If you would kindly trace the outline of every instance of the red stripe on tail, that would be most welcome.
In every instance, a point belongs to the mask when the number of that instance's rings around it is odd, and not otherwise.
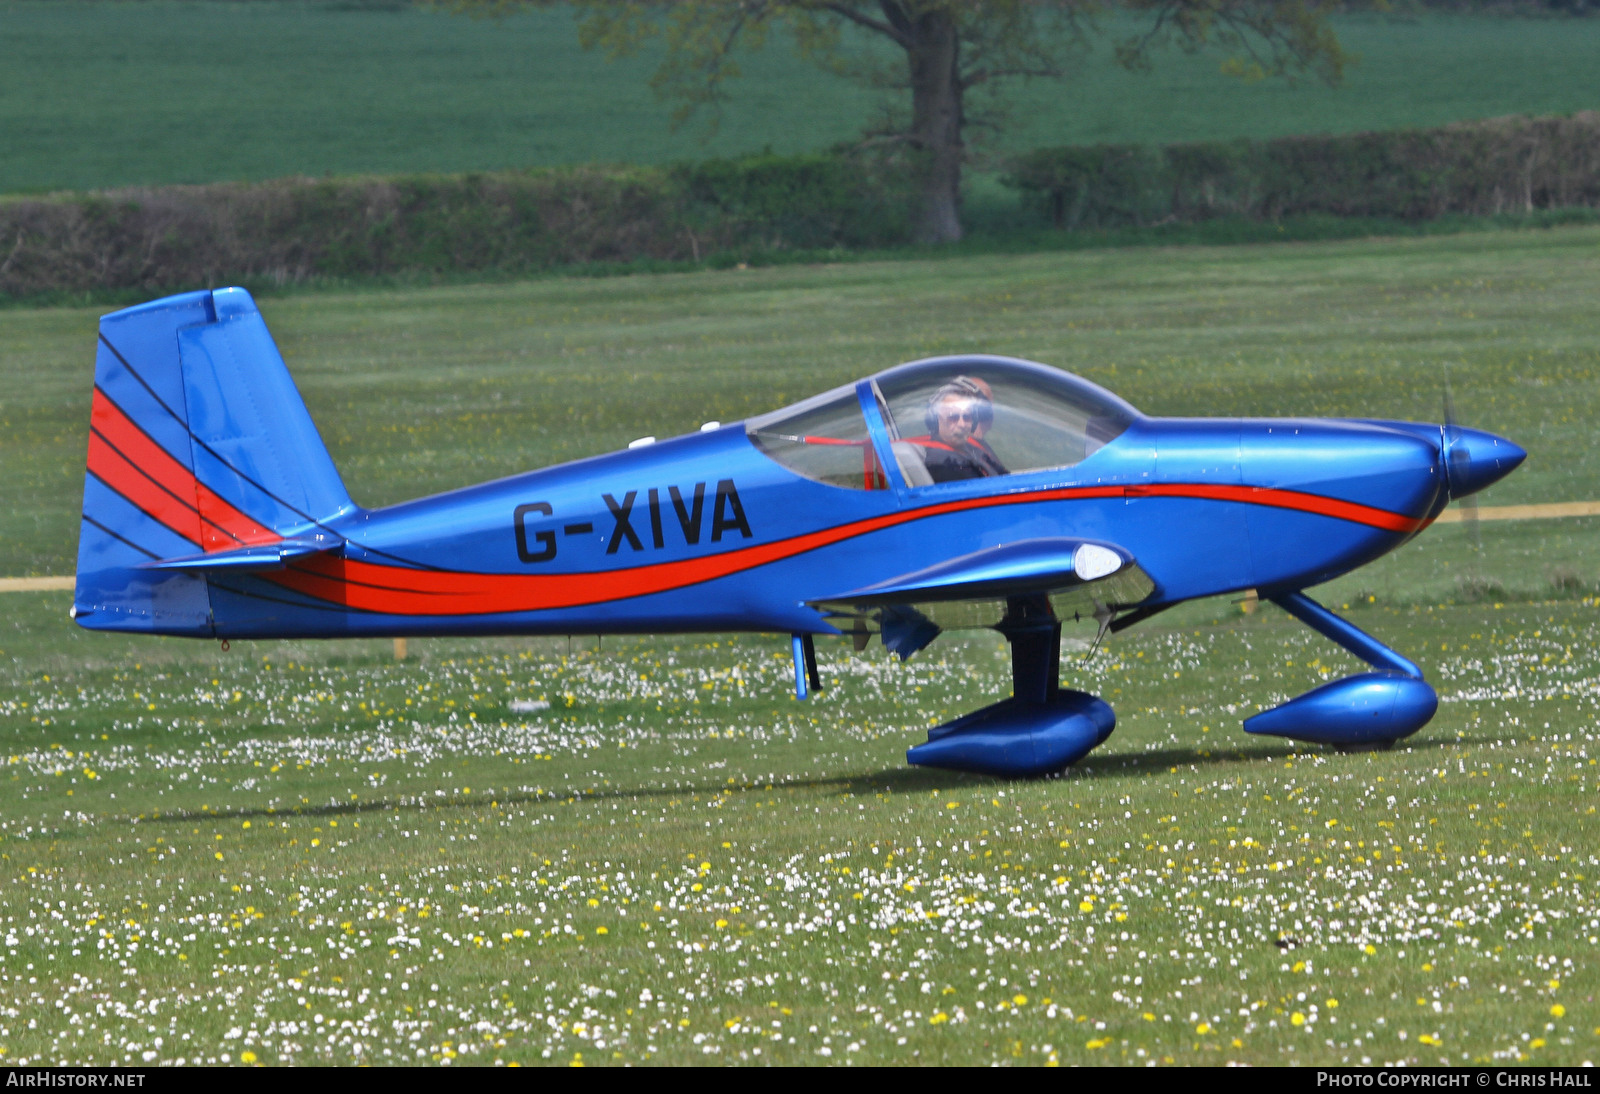
[[[121,487],[112,486],[144,511],[207,551],[226,550],[239,546],[278,542],[282,537],[239,510],[196,479],[194,475],[147,434],[97,387],[94,393],[91,418],[92,427],[152,484],[184,501],[200,518],[195,527],[199,536],[173,526],[149,510]],[[91,470],[94,470],[94,449],[91,445]],[[110,485],[106,476],[97,474]]]
[[[195,507],[160,484],[123,456],[96,429],[91,431],[88,450],[87,469],[107,486],[141,511],[187,541],[199,546],[201,542],[201,520]]]

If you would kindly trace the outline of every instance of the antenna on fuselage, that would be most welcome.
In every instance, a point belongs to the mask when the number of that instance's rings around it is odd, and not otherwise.
[[[1093,617],[1097,622],[1098,626],[1097,635],[1085,655],[1084,661],[1090,660],[1098,650],[1104,638],[1111,628],[1111,624],[1115,616],[1115,611],[1111,608],[1096,601]]]

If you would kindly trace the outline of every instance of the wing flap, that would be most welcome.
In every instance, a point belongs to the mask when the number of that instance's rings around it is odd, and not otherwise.
[[[1019,601],[1048,600],[1056,619],[1098,617],[1134,606],[1149,597],[1156,587],[1130,553],[1110,543],[1079,539],[1052,538],[1028,540],[986,549],[866,587],[807,602],[831,618],[855,621],[854,631],[881,630],[888,645],[892,636],[914,635],[913,641],[941,630],[996,627],[1017,614]]]

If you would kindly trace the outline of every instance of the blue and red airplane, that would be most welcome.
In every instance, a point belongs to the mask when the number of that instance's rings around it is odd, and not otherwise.
[[[1307,597],[1302,590],[1369,562],[1419,534],[1449,503],[1501,479],[1525,458],[1522,448],[1488,433],[1456,426],[1372,420],[1151,418],[1095,384],[1037,363],[984,355],[917,360],[743,423],[708,423],[695,433],[372,511],[353,504],[249,293],[231,288],[182,294],[104,316],[100,329],[73,617],[84,628],[223,639],[492,634],[542,635],[744,631],[791,635],[798,697],[819,686],[813,636],[850,636],[859,651],[873,637],[905,659],[951,628],[992,627],[1011,643],[1014,696],[937,728],[907,754],[910,763],[1017,776],[1060,770],[1105,740],[1116,718],[1103,700],[1059,685],[1062,620],[1091,618],[1113,633],[1185,600],[1252,589],[1374,666],[1247,719],[1245,730],[1344,747],[1383,747],[1417,730],[1435,713],[1437,698],[1417,666]]]

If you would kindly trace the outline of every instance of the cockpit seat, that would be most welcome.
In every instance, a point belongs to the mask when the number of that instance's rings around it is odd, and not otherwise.
[[[892,442],[891,447],[901,474],[908,487],[916,487],[932,485],[934,481],[927,467],[923,448],[909,441],[900,440]]]

